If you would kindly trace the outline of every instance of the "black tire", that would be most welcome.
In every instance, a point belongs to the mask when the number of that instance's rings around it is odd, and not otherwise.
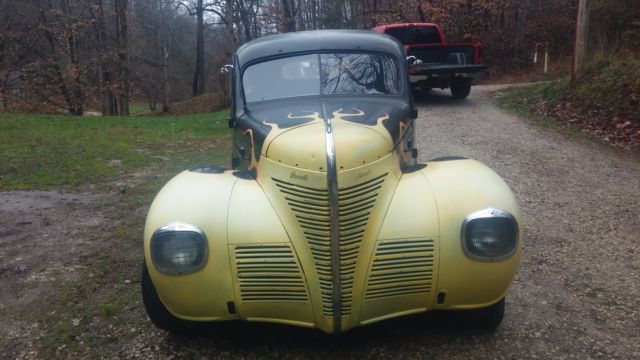
[[[470,82],[462,81],[452,81],[450,85],[450,89],[452,96],[456,99],[466,99],[470,93],[471,88],[471,84]]]
[[[494,304],[488,307],[479,309],[470,310],[468,315],[470,319],[476,327],[490,330],[494,330],[498,328],[502,321],[504,317],[505,309],[505,298],[502,298],[501,300]]]
[[[141,282],[142,294],[144,306],[150,319],[155,326],[163,330],[173,333],[185,333],[188,329],[186,325],[186,321],[177,318],[170,313],[163,304],[160,299],[149,275],[146,265],[143,263],[142,267]]]

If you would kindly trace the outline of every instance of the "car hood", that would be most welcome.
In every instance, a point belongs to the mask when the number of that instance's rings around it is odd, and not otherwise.
[[[240,128],[246,128],[245,132],[251,132],[252,141],[262,157],[290,166],[315,171],[326,171],[327,161],[327,134],[329,130],[335,146],[336,163],[338,170],[346,170],[372,162],[392,152],[401,137],[402,131],[408,121],[409,105],[402,102],[377,97],[372,99],[351,99],[308,101],[276,101],[260,104],[253,104],[245,116],[240,118],[239,124]]]

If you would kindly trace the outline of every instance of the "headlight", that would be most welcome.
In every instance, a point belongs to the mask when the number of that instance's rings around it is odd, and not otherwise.
[[[160,272],[171,275],[183,275],[195,272],[203,268],[207,261],[208,257],[208,249],[207,240],[204,232],[197,227],[192,225],[179,222],[174,222],[155,231],[151,239],[151,257],[155,266]]]
[[[466,255],[473,259],[481,261],[497,261],[505,259],[512,255],[516,249],[518,238],[518,225],[516,220],[510,213],[496,209],[490,208],[473,213],[466,218],[462,226],[462,246]]]

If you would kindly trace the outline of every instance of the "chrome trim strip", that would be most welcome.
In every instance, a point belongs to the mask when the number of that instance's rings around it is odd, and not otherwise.
[[[341,330],[341,295],[340,246],[340,229],[339,206],[338,186],[335,144],[331,119],[328,115],[324,103],[323,110],[325,119],[327,170],[327,179],[328,193],[330,212],[330,238],[331,260],[332,286],[333,327],[333,332],[338,334]]]
[[[512,214],[506,211],[494,208],[487,208],[471,214],[464,220],[461,229],[461,241],[463,250],[466,256],[476,261],[491,262],[504,260],[515,254],[518,248],[520,231],[518,222]],[[484,218],[506,218],[511,220],[514,222],[516,231],[515,238],[515,242],[513,250],[506,254],[498,257],[485,257],[472,254],[467,247],[466,240],[466,229],[467,225],[470,221]]]

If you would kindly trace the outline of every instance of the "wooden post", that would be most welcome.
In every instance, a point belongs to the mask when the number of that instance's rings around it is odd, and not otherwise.
[[[548,73],[549,59],[548,46],[548,42],[545,43],[544,58],[544,74],[546,74]]]
[[[590,0],[578,0],[578,5],[576,25],[576,34],[573,62],[572,77],[571,81],[572,85],[575,85],[583,74],[586,60],[586,51],[588,40],[589,14]]]

